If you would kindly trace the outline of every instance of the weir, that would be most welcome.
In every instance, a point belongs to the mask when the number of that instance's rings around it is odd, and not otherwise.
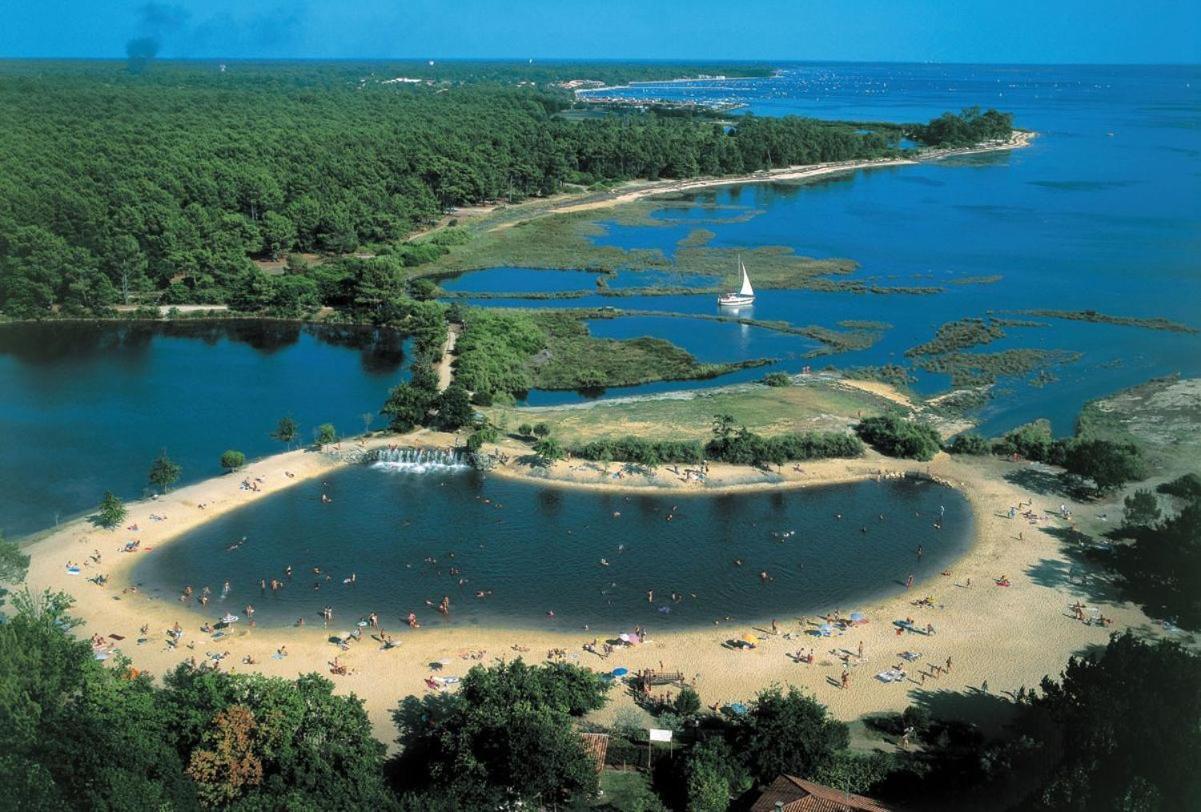
[[[457,449],[433,449],[404,447],[375,449],[365,460],[373,467],[388,470],[415,473],[424,473],[434,471],[443,471],[465,470],[471,467],[467,452]]]

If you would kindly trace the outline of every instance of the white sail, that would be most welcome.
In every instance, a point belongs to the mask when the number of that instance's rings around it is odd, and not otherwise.
[[[742,278],[742,284],[739,293],[744,296],[753,296],[754,292],[744,264],[740,260],[739,262]]]

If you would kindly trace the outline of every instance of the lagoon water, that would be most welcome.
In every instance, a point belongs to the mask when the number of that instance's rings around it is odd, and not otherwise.
[[[121,324],[52,322],[0,326],[0,529],[10,537],[38,531],[96,506],[106,489],[128,499],[143,495],[151,462],[163,447],[183,468],[183,483],[219,475],[218,457],[227,448],[240,449],[250,458],[282,450],[283,446],[269,437],[279,418],[290,414],[301,424],[301,440],[311,440],[313,426],[330,421],[343,432],[361,432],[363,412],[378,412],[389,387],[402,378],[403,345],[394,334],[359,328],[317,328],[278,322],[219,321]]]
[[[958,318],[1031,308],[1096,311],[1123,316],[1164,317],[1201,328],[1201,67],[1176,67],[787,64],[776,78],[640,85],[622,92],[631,97],[744,102],[754,115],[798,114],[830,119],[921,121],[971,104],[1013,111],[1017,125],[1040,132],[1032,147],[1011,153],[964,157],[916,166],[861,171],[808,184],[743,185],[710,189],[665,203],[652,226],[609,225],[597,242],[629,248],[661,248],[667,255],[695,226],[712,230],[714,247],[788,246],[803,256],[849,258],[861,263],[855,277],[886,285],[940,286],[944,292],[928,296],[762,291],[751,314],[755,318],[834,327],[843,319],[884,321],[894,325],[872,349],[811,360],[792,350],[805,340],[748,341],[746,332],[677,320],[615,320],[594,325],[607,337],[658,335],[686,346],[705,362],[764,355],[781,358],[780,368],[796,372],[804,364],[848,366],[902,362],[904,350],[929,339],[938,325]],[[981,431],[994,434],[1040,416],[1049,418],[1058,432],[1070,432],[1082,403],[1161,374],[1201,375],[1201,336],[1041,318],[1042,327],[1010,329],[1008,337],[977,351],[1029,347],[1082,352],[1080,361],[1053,370],[1059,381],[1002,380],[1003,394],[983,410]],[[592,295],[566,304],[709,314],[718,312],[711,296],[608,298]],[[916,389],[927,394],[947,388],[948,376],[921,374]],[[558,289],[588,289],[589,278],[556,273]],[[531,404],[577,400],[575,393],[533,392]],[[480,299],[480,305],[555,306],[565,302]],[[762,370],[686,385],[709,386],[761,376]],[[671,383],[609,391],[609,396],[677,388]],[[973,277],[1002,276],[995,284],[959,284]],[[617,278],[628,287],[639,275],[632,269]],[[498,286],[479,289],[515,292],[522,288]],[[712,340],[689,340],[703,330]]]
[[[640,623],[651,627],[708,625],[729,615],[744,623],[838,608],[849,613],[874,598],[904,592],[904,578],[948,580],[938,573],[970,543],[972,520],[966,499],[953,490],[929,482],[901,480],[738,495],[626,495],[530,485],[467,471],[411,474],[360,466],[333,473],[326,482],[305,482],[221,517],[145,555],[132,575],[143,591],[174,602],[185,586],[214,591],[207,611],[215,617],[253,605],[258,624],[320,623],[319,610],[327,605],[334,610],[333,631],[345,631],[368,612],[378,612],[385,629],[396,630],[411,609],[425,626],[487,624],[578,630],[587,623],[599,634],[614,634]],[[453,611],[445,619],[425,602],[437,602],[449,595]],[[260,591],[259,578],[284,580],[280,591]],[[219,598],[228,579],[230,592]]]

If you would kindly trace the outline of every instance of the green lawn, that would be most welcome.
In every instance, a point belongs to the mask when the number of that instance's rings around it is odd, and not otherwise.
[[[582,407],[496,408],[489,410],[492,420],[503,429],[511,430],[522,423],[546,422],[555,437],[569,446],[600,437],[636,436],[652,439],[703,439],[709,436],[714,414],[732,414],[740,424],[762,434],[842,429],[857,421],[858,417],[882,413],[887,403],[884,399],[825,378],[817,378],[802,385],[771,387],[758,384],[741,385],[714,390],[674,393],[669,397],[650,397],[613,402],[603,401]]]

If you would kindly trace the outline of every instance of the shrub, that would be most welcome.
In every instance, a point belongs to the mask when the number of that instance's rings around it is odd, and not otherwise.
[[[242,467],[245,463],[245,456],[243,452],[231,449],[226,451],[221,455],[220,462],[221,467],[228,472],[234,471]]]
[[[762,379],[762,383],[770,387],[786,387],[792,384],[791,377],[785,372],[778,371],[766,374]]]
[[[1124,499],[1124,525],[1128,527],[1144,527],[1149,526],[1160,519],[1161,513],[1155,494],[1149,490],[1139,489]]]
[[[879,452],[888,456],[926,461],[932,459],[942,446],[937,433],[929,426],[905,420],[896,414],[887,414],[863,419],[856,428],[858,435]]]
[[[950,454],[983,456],[991,452],[990,443],[985,439],[975,434],[962,434],[955,437],[946,449]]]
[[[1195,473],[1187,473],[1172,481],[1160,484],[1156,489],[1160,493],[1187,499],[1201,499],[1201,476]]]
[[[1077,440],[1068,447],[1064,465],[1069,473],[1092,480],[1099,491],[1106,491],[1120,486],[1127,482],[1141,479],[1144,475],[1144,465],[1137,447],[1129,443],[1116,443],[1107,440],[1095,439],[1091,440]]]

